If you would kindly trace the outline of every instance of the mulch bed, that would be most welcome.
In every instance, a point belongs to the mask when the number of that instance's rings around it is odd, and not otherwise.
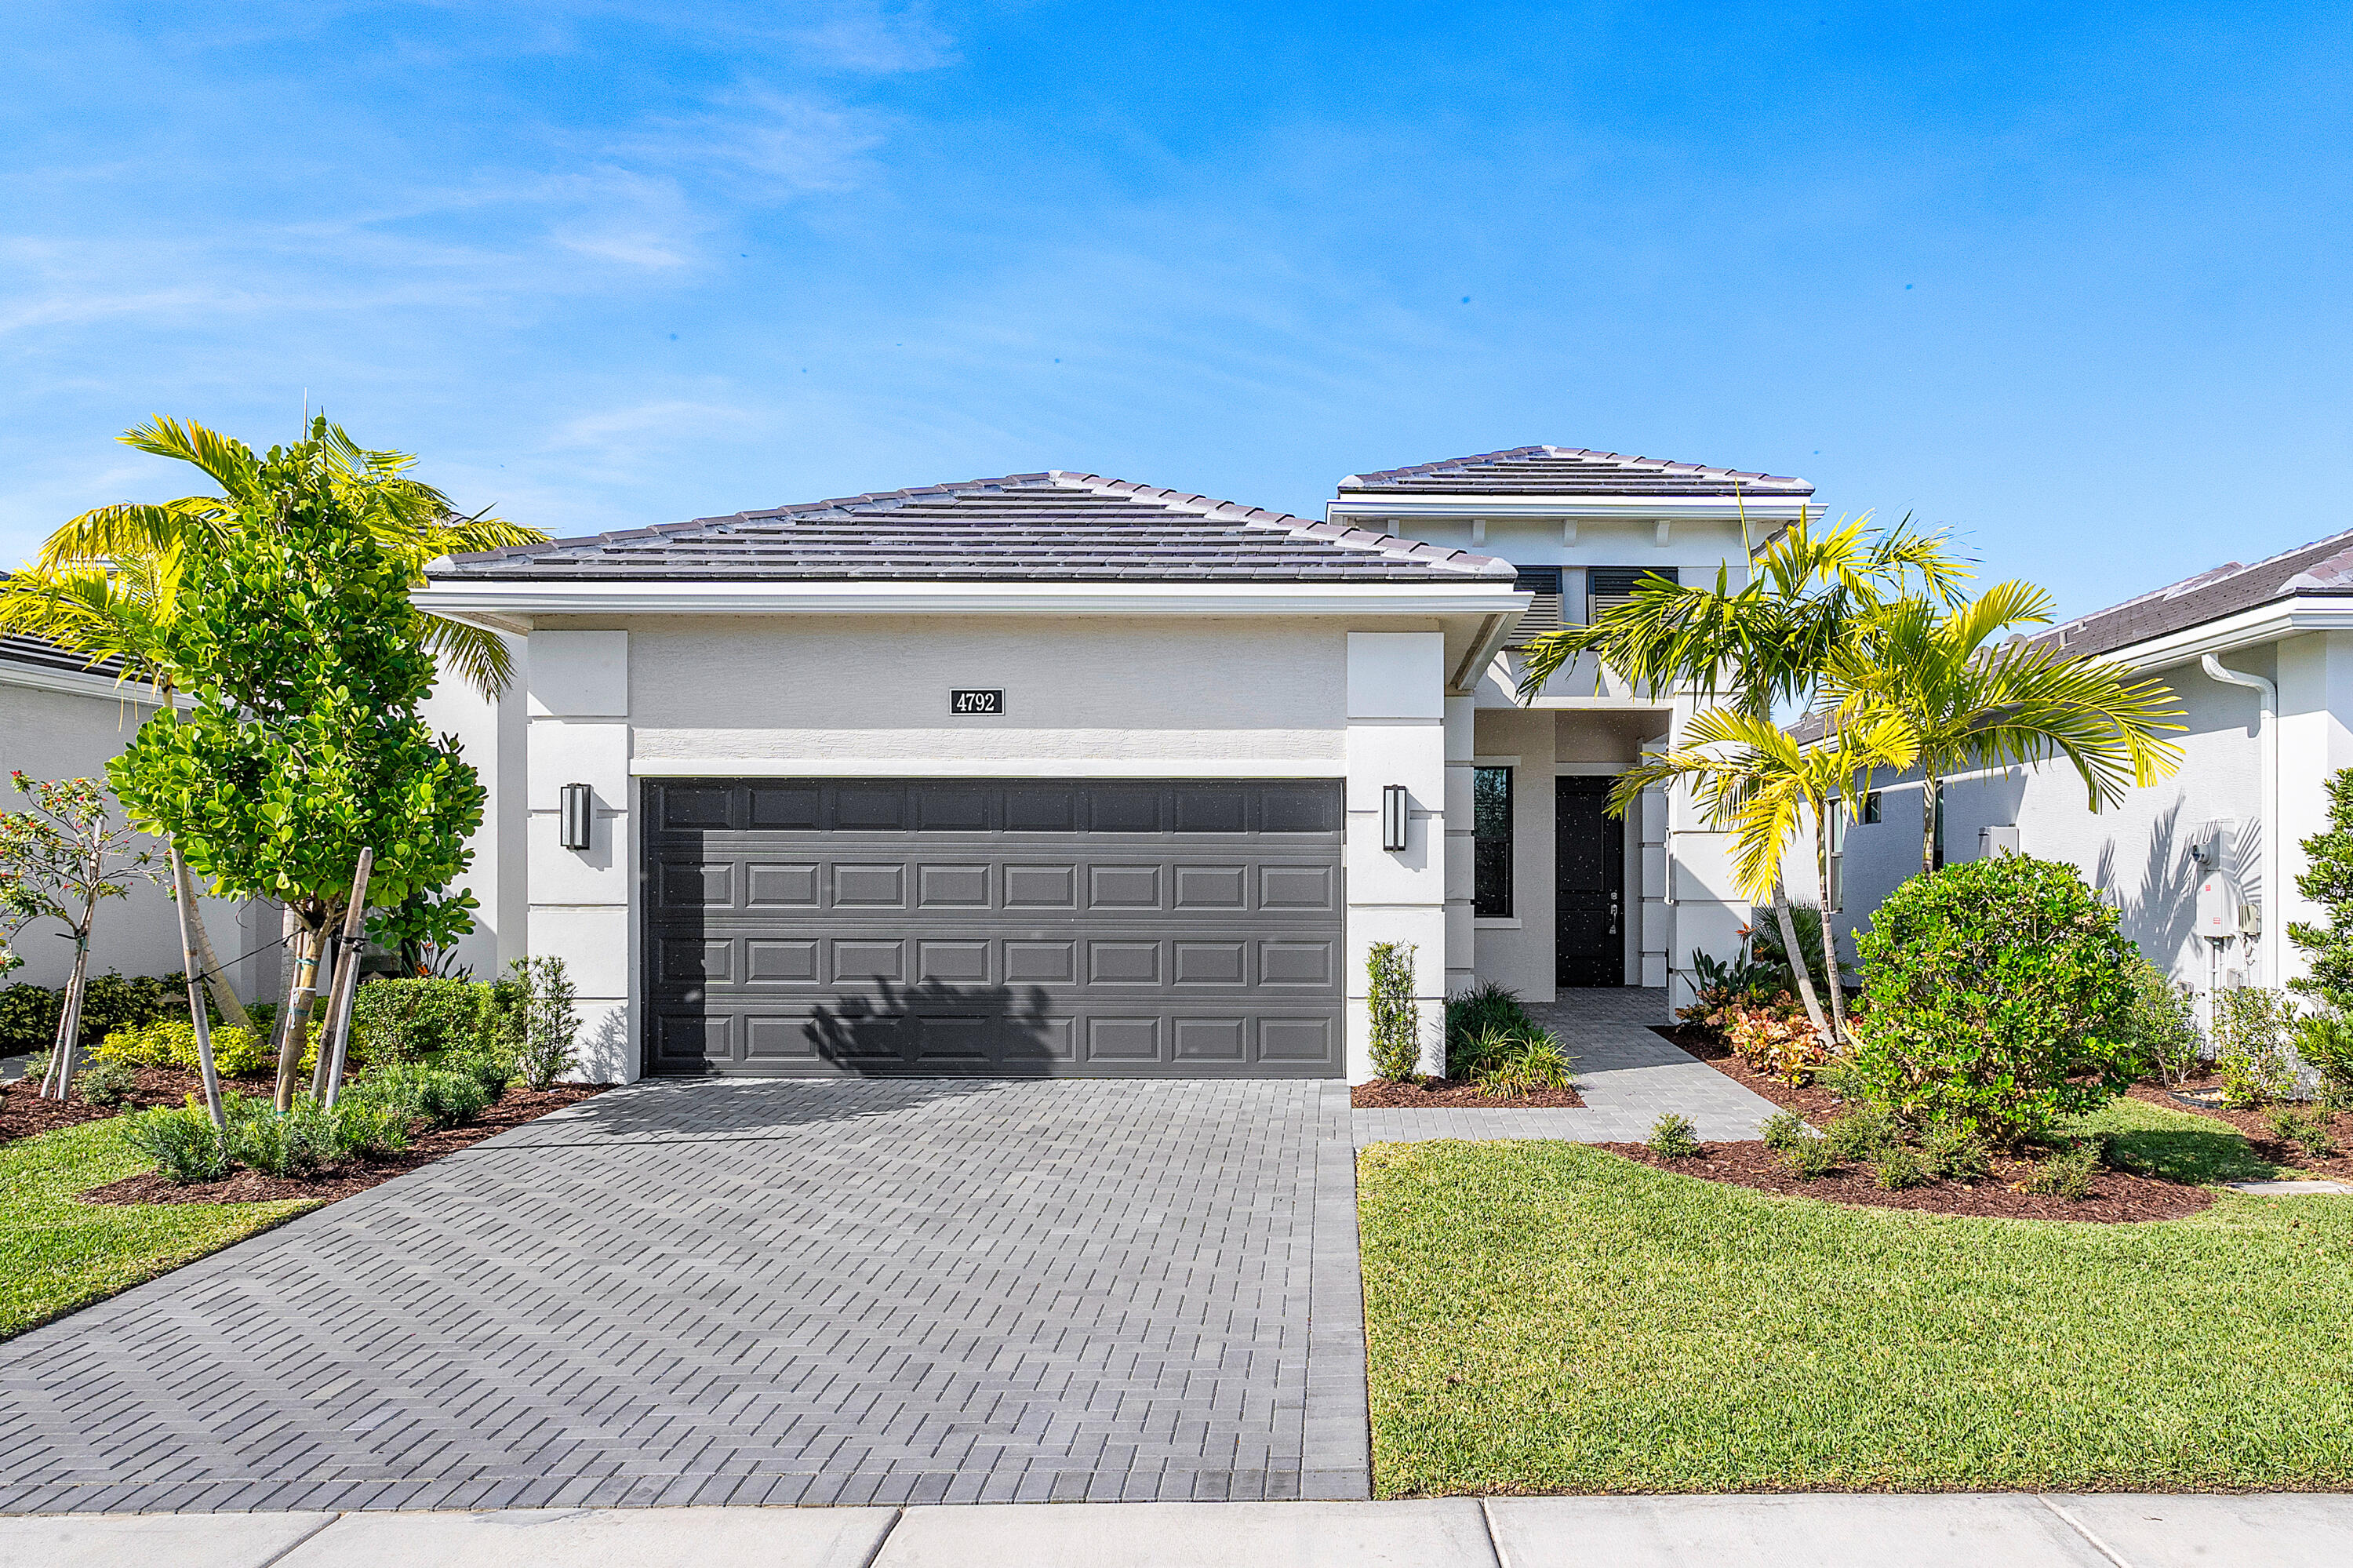
[[[1820,1085],[1793,1086],[1761,1074],[1728,1046],[1702,1030],[1686,1025],[1651,1026],[1655,1033],[1779,1107],[1796,1112],[1819,1126],[1843,1108],[1837,1097]]]
[[[330,1168],[308,1181],[276,1178],[244,1169],[216,1181],[177,1186],[151,1172],[133,1176],[83,1192],[80,1202],[102,1204],[231,1203],[303,1199],[330,1202],[356,1193],[446,1155],[600,1093],[611,1086],[566,1084],[541,1091],[514,1086],[466,1127],[419,1132],[401,1155],[383,1162],[355,1162]],[[177,1083],[179,1091],[162,1096],[153,1103],[178,1104],[185,1091],[199,1088],[195,1075],[152,1069],[141,1072],[142,1092],[150,1074]],[[86,1115],[59,1120],[56,1126],[97,1118]]]
[[[122,1110],[180,1104],[185,1092],[201,1090],[196,1075],[170,1069],[139,1068],[132,1099],[119,1107],[89,1105],[78,1094],[64,1103],[40,1098],[37,1077],[26,1077],[0,1086],[0,1144],[59,1128],[104,1119]]]
[[[1418,1083],[1400,1083],[1377,1079],[1352,1087],[1352,1106],[1356,1108],[1459,1108],[1489,1109],[1583,1107],[1584,1102],[1574,1088],[1544,1090],[1506,1097],[1491,1097],[1482,1086],[1468,1081],[1434,1079]]]
[[[2353,1181],[2353,1112],[2339,1111],[2328,1116],[2326,1125],[2339,1151],[2335,1156],[2324,1158],[2309,1154],[2301,1146],[2278,1139],[2273,1135],[2267,1110],[2237,1110],[2183,1100],[2163,1087],[2144,1084],[2130,1089],[2131,1097],[2151,1104],[2220,1119],[2245,1136],[2257,1155],[2275,1164],[2294,1168],[2315,1178]],[[2218,1089],[2221,1081],[2209,1075],[2178,1086],[2184,1092]],[[2295,1109],[2307,1114],[2316,1107],[2298,1105]]]
[[[1996,1159],[1990,1178],[1974,1184],[1939,1181],[1905,1190],[1881,1189],[1870,1171],[1858,1165],[1810,1181],[1802,1181],[1759,1140],[1704,1143],[1700,1157],[1665,1159],[1639,1143],[1609,1143],[1597,1146],[1657,1169],[1771,1192],[1856,1206],[1895,1208],[1959,1215],[2099,1223],[2131,1223],[2177,1218],[2208,1208],[2214,1199],[2211,1190],[2104,1170],[2093,1180],[2091,1196],[2079,1200],[2021,1192],[2013,1185],[2033,1171],[2031,1161]]]

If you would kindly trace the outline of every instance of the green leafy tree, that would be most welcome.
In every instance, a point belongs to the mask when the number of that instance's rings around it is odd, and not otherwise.
[[[1588,654],[1637,692],[1652,697],[1691,693],[1753,726],[1770,725],[1777,709],[1812,707],[1834,657],[1852,641],[1862,622],[1914,592],[1950,600],[1966,573],[1943,539],[1914,530],[1908,518],[1889,529],[1873,530],[1868,514],[1828,529],[1803,516],[1760,550],[1748,548],[1753,564],[1737,583],[1729,567],[1720,568],[1713,583],[1683,584],[1654,576],[1641,579],[1629,599],[1587,624],[1537,638],[1525,651],[1520,695],[1526,702],[1578,656]],[[1688,728],[1676,746],[1687,766],[1669,772],[1709,777],[1712,809],[1733,814],[1757,787],[1786,790],[1788,778],[1771,785],[1698,764]],[[1756,898],[1770,903],[1788,953],[1802,951],[1781,877],[1773,874]],[[1804,965],[1792,965],[1799,992],[1817,1035],[1828,1042],[1834,1036]],[[1753,747],[1728,734],[1717,738],[1730,759],[1770,763],[1778,748]],[[1612,809],[1622,813],[1635,796],[1630,789],[1614,796]],[[1826,953],[1832,951],[1826,908],[1822,913]]]
[[[2328,828],[2301,842],[2308,866],[2295,880],[2298,892],[2324,911],[2324,923],[2293,922],[2287,927],[2290,942],[2307,958],[2307,974],[2289,982],[2289,989],[2323,1001],[2337,1012],[2353,1011],[2353,768],[2334,772],[2324,783],[2328,801]]]
[[[436,675],[428,630],[407,599],[414,567],[383,543],[352,492],[337,444],[322,420],[307,440],[256,459],[234,519],[188,556],[180,588],[179,656],[195,702],[189,712],[159,712],[109,768],[118,794],[142,822],[173,836],[193,870],[229,894],[280,901],[298,918],[293,983],[280,1024],[278,1105],[289,1107],[314,997],[322,943],[344,915],[361,848],[375,851],[369,902],[399,914],[400,930],[375,928],[380,940],[452,940],[470,927],[471,895],[440,894],[471,859],[465,842],[480,822],[485,792],[452,738],[437,739],[417,712]]]
[[[2181,728],[2172,692],[2160,682],[2137,680],[2121,663],[2068,656],[2053,644],[1994,639],[2021,626],[2049,623],[2051,600],[2047,591],[2020,580],[1998,583],[1974,599],[1944,604],[1915,599],[1882,605],[1862,619],[1827,662],[1824,677],[1833,726],[1859,723],[1905,738],[1889,748],[1905,758],[1897,767],[1919,768],[1924,784],[1923,872],[1936,870],[1936,827],[1944,779],[1960,770],[2063,759],[2078,770],[2094,811],[2119,801],[2129,788],[2152,784],[2175,771],[2181,753],[2161,736]]]
[[[34,918],[49,917],[66,925],[75,949],[42,1096],[63,1100],[70,1090],[78,1055],[91,934],[99,907],[105,899],[124,896],[138,882],[160,880],[151,852],[139,846],[136,833],[113,821],[103,787],[94,779],[36,781],[20,770],[12,775],[16,789],[30,800],[30,809],[0,814],[0,907],[13,929]]]

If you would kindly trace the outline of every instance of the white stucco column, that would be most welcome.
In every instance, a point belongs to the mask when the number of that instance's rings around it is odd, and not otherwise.
[[[1666,791],[1666,900],[1670,917],[1667,953],[1669,1022],[1674,1011],[1692,1003],[1695,989],[1689,959],[1694,948],[1723,959],[1736,955],[1749,905],[1736,890],[1731,863],[1730,833],[1713,828],[1686,784]],[[1700,705],[1684,696],[1673,702],[1673,743]]]
[[[1423,1028],[1422,1072],[1443,1071],[1442,1022],[1447,972],[1446,796],[1447,786],[1443,634],[1433,631],[1346,633],[1346,814],[1347,1075],[1352,1083],[1372,1077],[1367,961],[1375,943],[1396,940],[1415,946],[1414,990]],[[1410,803],[1407,848],[1394,852],[1382,848],[1382,792],[1389,785],[1405,786]]]
[[[1446,931],[1445,995],[1458,995],[1475,985],[1474,725],[1476,698],[1472,693],[1445,696],[1443,719],[1445,780],[1443,795],[1445,865]]]
[[[2276,822],[2270,821],[2271,803],[2263,803],[2266,866],[2279,867],[2280,888],[2263,890],[2263,926],[2259,946],[2263,983],[2276,985],[2306,972],[2308,966],[2285,938],[2289,922],[2325,923],[2325,910],[2297,892],[2295,883],[2308,866],[2302,841],[2327,828],[2327,782],[2337,772],[2353,765],[2353,633],[2315,633],[2283,641],[2277,645],[2278,735]],[[2225,665],[2240,662],[2225,653]]]
[[[1629,811],[1629,825],[1639,846],[1640,882],[1636,905],[1639,911],[1640,948],[1639,984],[1649,989],[1669,986],[1674,929],[1669,902],[1669,796],[1663,788],[1644,789],[1635,809]],[[1646,746],[1646,754],[1658,748]]]
[[[608,1082],[631,1082],[640,1075],[629,999],[633,974],[632,869],[628,633],[608,631],[539,631],[528,639],[528,938],[533,954],[562,957],[579,995],[581,1076]],[[587,783],[595,801],[590,848],[568,851],[560,841],[561,790],[566,783]]]
[[[496,699],[486,699],[459,675],[445,671],[419,711],[435,733],[454,735],[487,792],[482,824],[470,842],[474,859],[455,885],[473,893],[478,904],[475,930],[458,943],[459,960],[484,980],[496,975],[509,961],[523,957],[527,951],[528,890],[527,724],[523,689],[527,645],[522,639],[503,638],[516,667],[516,680]]]

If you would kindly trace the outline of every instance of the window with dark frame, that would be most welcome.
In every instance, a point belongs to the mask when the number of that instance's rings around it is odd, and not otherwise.
[[[1506,767],[1474,767],[1473,789],[1474,916],[1508,919],[1513,914],[1512,855],[1513,842],[1512,809],[1513,770]]]

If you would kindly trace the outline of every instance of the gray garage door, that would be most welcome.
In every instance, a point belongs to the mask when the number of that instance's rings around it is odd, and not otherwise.
[[[649,781],[644,803],[648,1073],[794,1075],[1330,1076],[1343,1070],[1342,787],[1329,781],[854,780]]]

